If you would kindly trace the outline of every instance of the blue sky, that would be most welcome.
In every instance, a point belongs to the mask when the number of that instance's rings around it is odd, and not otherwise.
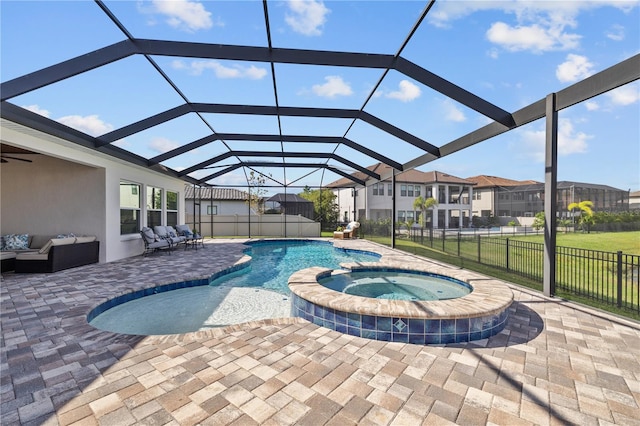
[[[404,49],[401,56],[506,110],[512,112],[640,52],[640,6],[638,1],[438,1]],[[143,57],[131,57],[15,98],[9,101],[92,135],[97,136],[184,103]],[[559,179],[610,185],[622,189],[640,190],[640,84],[636,82],[559,112]],[[395,54],[425,7],[425,1],[273,1],[268,3],[273,47]],[[0,75],[3,82],[125,39],[93,1],[4,1],[0,2],[1,26],[1,54]],[[263,46],[267,43],[262,1],[174,1],[107,1],[103,2],[136,38]],[[488,118],[393,70],[387,74],[363,110],[438,147],[488,123]],[[152,57],[192,102],[274,105],[271,67],[268,63]],[[540,120],[418,168],[423,171],[438,170],[464,178],[484,174],[519,180],[544,180],[544,120]],[[360,109],[383,74],[381,70],[339,67],[274,64],[279,105]],[[363,122],[350,120],[283,117],[281,123],[283,134],[345,136],[403,164],[425,152]],[[148,159],[212,133],[210,128],[192,113],[114,143]],[[220,114],[202,114],[215,132],[278,134],[278,123],[275,117]],[[281,148],[256,142],[232,141],[213,143],[163,163],[179,171],[230,149],[270,151]],[[300,169],[266,170],[278,182],[316,185],[339,179],[335,173]],[[325,152],[336,147],[309,143],[284,143],[285,151]],[[335,153],[366,166],[377,161],[345,146],[338,146]],[[211,182],[220,185],[246,183],[244,172],[238,170]],[[330,163],[349,173],[354,171],[333,159]],[[220,169],[193,174],[199,178]]]

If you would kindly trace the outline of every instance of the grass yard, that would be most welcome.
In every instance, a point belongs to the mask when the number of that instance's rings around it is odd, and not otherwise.
[[[632,232],[589,233],[558,233],[556,237],[556,246],[570,247],[610,252],[622,251],[622,253],[640,255],[640,231],[634,231]],[[545,238],[541,235],[533,235],[531,236],[515,236],[509,238],[511,239],[543,243]]]
[[[639,294],[637,262],[634,267],[623,266],[621,299],[628,309],[618,309],[615,305],[617,298],[615,253],[619,250],[628,255],[640,255],[640,232],[624,232],[626,233],[558,234],[557,246],[600,251],[605,253],[585,252],[577,253],[564,249],[557,259],[558,263],[556,273],[557,295],[629,317],[639,319],[640,314],[637,310]],[[457,238],[434,239],[432,248],[430,241],[425,238],[424,245],[405,239],[396,239],[396,248],[408,252],[446,262],[456,266],[473,270],[542,291],[543,252],[542,248],[543,236],[509,236],[508,255],[506,237],[482,238],[482,245],[476,237],[463,238],[458,242]],[[366,236],[370,240],[389,245],[390,238]],[[625,257],[631,262],[637,261]]]

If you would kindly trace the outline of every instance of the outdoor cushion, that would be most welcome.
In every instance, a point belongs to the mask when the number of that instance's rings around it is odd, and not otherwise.
[[[154,226],[153,229],[155,233],[156,234],[162,237],[164,237],[168,235],[168,232],[165,226]]]
[[[161,241],[156,241],[148,244],[148,248],[152,249],[159,248],[167,247],[169,246],[169,242],[166,240],[159,240]]]
[[[59,238],[51,239],[52,246],[57,246],[73,244],[77,241],[75,237],[68,237],[66,238]]]
[[[20,253],[16,256],[16,260],[48,260],[48,252],[47,254],[43,254],[36,252],[28,252],[26,253]]]
[[[79,236],[81,237],[76,237],[76,242],[74,243],[78,244],[96,241],[97,237],[95,236]]]
[[[55,237],[59,239],[63,238],[67,238],[74,237],[75,239],[75,234],[71,233],[67,234],[59,234]]]
[[[32,237],[29,247],[33,249],[40,249],[53,238],[57,238],[56,237],[55,235],[43,235],[37,234]]]
[[[42,246],[38,252],[38,253],[43,254],[47,254],[52,246],[52,240],[50,239],[46,244]]]
[[[143,237],[147,242],[148,243],[152,243],[156,241],[156,236],[154,232],[154,231],[147,227],[143,227],[141,233]]]
[[[191,231],[191,230],[188,225],[177,225],[176,228],[177,232],[181,235],[186,236],[184,237],[190,238],[194,235],[193,234]]]
[[[28,234],[10,234],[4,236],[5,245],[4,250],[25,250],[29,248],[28,243],[29,239]]]
[[[14,252],[5,251],[0,253],[0,260],[2,260],[14,258],[18,255]]]

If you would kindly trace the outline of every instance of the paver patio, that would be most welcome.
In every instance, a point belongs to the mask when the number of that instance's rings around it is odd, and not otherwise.
[[[119,294],[164,283],[203,277],[246,259],[240,240],[213,240],[197,251],[181,251],[82,267],[51,274],[4,274],[1,286],[1,424],[122,425],[136,424],[397,425],[441,424],[554,425],[640,425],[640,324],[558,299],[548,299],[535,292],[512,285],[514,299],[506,329],[491,338],[471,343],[429,346],[381,342],[345,335],[293,318],[267,320],[206,331],[169,336],[130,336],[97,330],[86,323],[86,316],[94,306]],[[380,252],[385,260],[432,261],[389,249],[363,240],[342,240],[338,245]]]

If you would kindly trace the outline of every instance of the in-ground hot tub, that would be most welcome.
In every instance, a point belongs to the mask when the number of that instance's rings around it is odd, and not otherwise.
[[[335,272],[327,276],[319,278],[318,282],[327,288],[347,294],[369,298],[394,300],[417,301],[442,300],[452,299],[465,296],[471,292],[473,288],[464,282],[450,277],[432,273],[419,271],[397,270],[389,268],[381,269],[374,268],[348,272]]]
[[[399,300],[392,297],[380,299],[344,293],[321,285],[319,281],[330,281],[332,274],[340,274],[329,269],[317,267],[305,269],[294,273],[289,280],[289,287],[292,293],[292,316],[304,318],[318,325],[347,334],[376,340],[420,344],[440,344],[465,342],[487,338],[500,332],[505,327],[509,308],[513,300],[512,289],[499,281],[481,276],[472,272],[433,265],[428,268],[395,264],[362,263],[340,265],[355,274],[373,270],[380,276],[402,273],[429,276],[445,280],[451,280],[470,288],[471,292],[463,296],[441,300]]]

